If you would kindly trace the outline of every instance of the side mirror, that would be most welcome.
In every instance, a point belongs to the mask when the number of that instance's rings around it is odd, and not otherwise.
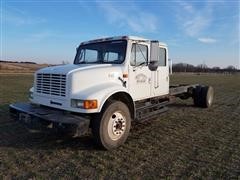
[[[158,64],[159,66],[158,61],[151,61],[148,66],[149,70],[152,71],[156,71],[158,68]]]
[[[151,41],[150,50],[150,61],[148,66],[151,71],[156,71],[158,67],[159,63],[158,65],[159,59],[159,42],[157,41]]]

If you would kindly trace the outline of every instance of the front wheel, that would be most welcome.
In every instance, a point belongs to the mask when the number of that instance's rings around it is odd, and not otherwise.
[[[121,145],[125,142],[128,136],[130,130],[131,124],[131,118],[130,113],[128,107],[124,103],[117,101],[113,102],[109,102],[103,109],[103,112],[93,119],[92,120],[92,132],[97,143],[97,144],[106,149],[111,149],[116,148]]]

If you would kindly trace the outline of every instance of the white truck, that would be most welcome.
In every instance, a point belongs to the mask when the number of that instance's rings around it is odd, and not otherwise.
[[[169,71],[168,50],[166,45],[156,40],[150,40],[138,37],[130,36],[120,36],[116,37],[104,38],[83,42],[79,46],[73,64],[54,66],[41,69],[36,72],[34,76],[34,84],[30,91],[29,98],[30,102],[24,103],[16,103],[10,105],[10,111],[13,116],[19,120],[29,123],[39,121],[47,127],[52,128],[74,129],[78,135],[86,133],[90,128],[98,145],[106,149],[116,148],[125,142],[128,136],[131,125],[131,121],[140,121],[152,118],[167,110],[166,106],[171,102],[172,97],[179,97],[183,99],[193,98],[194,104],[199,107],[211,107],[213,100],[213,88],[210,86],[202,86],[197,84],[191,85],[181,85],[169,86]]]

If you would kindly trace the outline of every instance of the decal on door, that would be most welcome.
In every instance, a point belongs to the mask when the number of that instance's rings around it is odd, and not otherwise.
[[[136,75],[136,77],[135,78],[137,83],[145,83],[147,80],[147,76],[141,73],[141,74]]]

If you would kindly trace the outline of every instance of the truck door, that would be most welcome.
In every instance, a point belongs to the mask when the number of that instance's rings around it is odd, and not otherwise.
[[[147,64],[148,60],[148,53],[149,45],[142,43],[134,43],[132,44],[130,61],[129,72],[129,84],[128,88],[130,93],[133,98],[133,100],[139,100],[144,99],[150,97],[151,93],[151,72],[148,68]]]
[[[152,71],[152,80],[154,81],[152,84],[152,96],[160,96],[165,95],[169,93],[169,70],[167,58],[167,49],[164,47],[162,47],[160,46],[158,51],[159,55],[158,62],[159,60],[159,65],[157,70],[156,71]]]

